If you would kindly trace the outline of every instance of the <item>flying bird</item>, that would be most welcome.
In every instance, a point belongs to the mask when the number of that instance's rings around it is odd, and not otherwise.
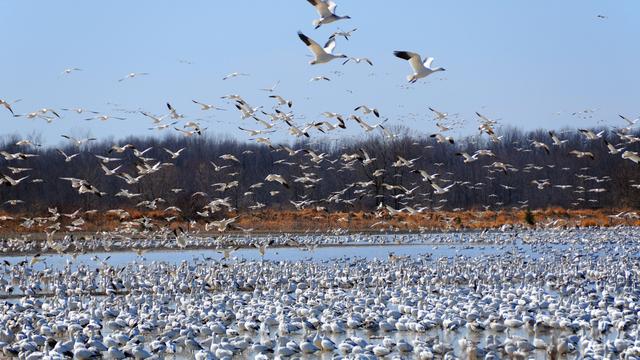
[[[339,16],[335,14],[335,10],[337,6],[332,0],[307,0],[310,4],[314,6],[320,18],[313,21],[313,24],[317,30],[321,26],[327,24],[340,20],[346,19],[350,19],[350,16]],[[351,31],[352,33],[355,29]]]
[[[343,54],[333,54],[336,44],[335,39],[330,39],[323,48],[316,42],[312,39],[302,33],[303,32],[298,31],[298,36],[305,44],[313,54],[316,58],[308,63],[311,65],[315,65],[318,64],[327,63],[334,59],[341,58],[347,58],[347,56]]]
[[[436,68],[432,68],[432,64],[434,59],[433,57],[428,57],[423,63],[419,54],[411,52],[405,51],[394,51],[394,55],[399,58],[409,61],[409,63],[413,70],[413,74],[407,76],[408,83],[415,83],[418,79],[423,78],[435,72],[441,71],[445,71],[447,69],[440,67]]]

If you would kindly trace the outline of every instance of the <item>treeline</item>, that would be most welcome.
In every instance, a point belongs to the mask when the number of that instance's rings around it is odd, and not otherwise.
[[[315,163],[309,152],[301,151],[292,156],[278,145],[268,146],[213,136],[130,137],[118,141],[117,145],[132,144],[137,150],[151,149],[139,158],[129,149],[122,153],[108,152],[114,142],[105,140],[91,141],[78,147],[71,144],[61,149],[68,155],[80,153],[68,163],[54,147],[17,146],[18,136],[5,136],[0,143],[0,149],[12,155],[19,152],[38,155],[21,160],[7,160],[0,156],[0,173],[14,179],[30,176],[15,186],[10,186],[6,180],[0,188],[0,202],[4,212],[45,212],[50,206],[69,213],[74,210],[132,208],[141,202],[157,199],[158,210],[177,205],[185,216],[193,216],[213,199],[228,197],[232,206],[242,212],[260,208],[285,209],[295,208],[292,202],[308,201],[302,206],[325,208],[329,210],[373,210],[381,204],[395,208],[468,209],[524,207],[537,208],[556,206],[567,208],[640,208],[640,189],[631,185],[640,184],[640,166],[618,154],[610,154],[603,140],[631,151],[639,151],[639,143],[625,143],[612,131],[605,132],[602,139],[588,140],[576,130],[557,132],[558,137],[567,141],[561,146],[553,146],[548,130],[526,132],[513,128],[500,129],[500,142],[493,142],[485,134],[455,140],[455,144],[437,143],[434,138],[413,136],[407,128],[391,128],[396,137],[370,136],[359,140],[298,142],[290,146],[292,150],[311,150],[319,155],[325,153],[321,161]],[[106,176],[96,155],[121,159],[104,165],[111,169],[121,165],[117,172],[138,176],[136,165],[163,163],[158,171],[142,177],[137,183],[129,184],[117,176]],[[83,179],[105,194],[79,194],[64,177]],[[439,195],[417,170],[425,170],[429,175],[438,174],[434,181],[441,188],[454,184],[447,193]],[[496,156],[483,156],[467,164],[456,153],[465,152],[471,155],[478,149],[491,150]],[[286,179],[289,188],[264,179],[269,174],[280,174]],[[142,195],[131,199],[114,196],[123,189]],[[569,152],[575,149],[592,153],[594,157],[577,158]],[[546,143],[550,151],[532,146],[532,140]],[[186,148],[175,160],[164,148],[174,151]],[[375,160],[363,165],[363,149]],[[231,184],[228,189],[219,192],[215,183]],[[239,161],[220,159],[223,154],[233,154]],[[532,181],[542,183],[545,178],[550,183],[541,190]],[[399,157],[414,161],[410,164],[397,164]],[[211,162],[227,168],[216,171]],[[490,166],[496,162],[506,163],[506,170],[498,165]],[[16,173],[11,168],[31,169]],[[8,200],[20,200],[24,202],[13,205]],[[207,196],[192,195],[203,191]]]

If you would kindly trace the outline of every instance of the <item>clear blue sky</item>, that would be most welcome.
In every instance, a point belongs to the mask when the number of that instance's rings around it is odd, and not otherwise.
[[[293,100],[295,114],[305,116],[300,122],[320,119],[321,111],[351,112],[359,104],[375,105],[390,123],[402,123],[426,134],[435,130],[427,105],[467,118],[466,134],[476,127],[475,110],[502,119],[502,123],[528,128],[596,125],[599,119],[616,126],[618,113],[640,115],[640,46],[640,2],[634,0],[618,1],[397,1],[384,8],[381,1],[338,0],[337,14],[348,14],[353,18],[314,30],[311,21],[318,16],[306,0],[268,1],[46,1],[18,0],[5,2],[0,16],[3,32],[3,53],[0,57],[0,99],[24,99],[13,106],[18,114],[42,108],[82,107],[110,115],[127,117],[126,121],[84,122],[85,115],[66,114],[52,125],[40,120],[15,119],[0,107],[1,134],[41,132],[50,144],[58,144],[62,133],[103,137],[133,134],[158,134],[147,130],[151,121],[138,114],[122,114],[113,108],[141,109],[158,114],[164,113],[166,100],[191,119],[207,117],[209,131],[243,138],[247,136],[236,127],[259,128],[252,120],[240,120],[239,114],[219,97],[236,92],[253,104],[270,108],[273,102],[257,89],[282,81],[276,93]],[[344,30],[358,27],[350,41],[338,40],[337,52],[373,59],[375,66],[333,63],[310,67],[308,52],[295,33],[300,30],[321,43],[338,27]],[[435,64],[449,70],[405,88],[409,65],[392,55],[393,50],[409,50],[435,57]],[[225,112],[202,112],[191,102],[191,98],[230,108]],[[568,113],[585,109],[597,109],[592,119],[580,119]],[[129,72],[147,72],[151,75],[120,82],[116,81]],[[222,81],[222,76],[233,71],[246,72],[252,76]],[[315,75],[326,75],[333,80],[327,83],[308,82]],[[353,122],[343,136],[363,133]],[[60,73],[71,66],[84,69],[66,76]]]

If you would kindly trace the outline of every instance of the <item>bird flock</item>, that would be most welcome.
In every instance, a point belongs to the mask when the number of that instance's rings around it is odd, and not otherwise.
[[[69,173],[54,180],[92,205],[70,210],[63,204],[47,204],[46,214],[28,213],[30,204],[19,197],[27,191],[44,191],[50,185],[33,165],[46,147],[33,138],[21,139],[0,151],[0,229],[7,230],[0,240],[0,348],[3,357],[25,359],[241,359],[323,358],[330,359],[498,359],[503,358],[640,359],[638,228],[621,224],[610,228],[573,229],[559,219],[532,230],[507,224],[498,229],[464,233],[401,233],[390,224],[393,217],[417,216],[444,208],[451,192],[461,196],[485,191],[488,182],[497,184],[510,196],[517,188],[504,179],[538,171],[575,172],[577,183],[557,183],[539,176],[527,185],[541,194],[551,189],[573,193],[577,209],[599,202],[587,194],[607,193],[612,185],[626,189],[634,199],[640,188],[635,179],[640,169],[638,119],[620,115],[614,130],[577,128],[583,148],[568,148],[567,131],[545,131],[523,144],[506,140],[501,121],[476,111],[478,148],[468,151],[451,132],[462,124],[461,116],[425,105],[437,131],[427,134],[428,143],[410,143],[427,152],[447,148],[464,167],[479,162],[483,182],[468,182],[439,163],[425,164],[423,157],[397,155],[387,162],[384,147],[404,139],[383,109],[370,104],[354,104],[350,114],[324,110],[316,121],[306,122],[296,109],[297,99],[279,92],[280,80],[263,90],[262,101],[238,94],[226,94],[217,99],[192,99],[188,106],[202,114],[235,112],[248,141],[278,157],[258,182],[247,183],[246,171],[259,156],[251,149],[208,157],[183,179],[211,172],[219,180],[199,189],[166,183],[162,177],[180,166],[192,147],[143,147],[135,143],[116,143],[96,152],[97,137],[60,134],[64,145],[53,149],[62,170],[89,157],[95,177]],[[20,100],[0,100],[10,119],[55,123],[68,116],[88,121],[124,122],[134,117],[150,121],[148,130],[186,139],[205,139],[212,126],[188,114],[187,106],[165,101],[160,113],[146,109],[124,110],[125,115],[71,107],[37,109],[22,112]],[[376,206],[364,215],[376,221],[368,230],[396,230],[393,234],[348,233],[339,229],[329,232],[255,234],[260,224],[239,225],[242,211],[257,212],[277,204],[282,208],[329,213],[332,205],[354,210],[370,199]],[[311,66],[339,61],[344,68],[374,66],[374,60],[337,53],[336,47],[365,32],[354,28],[334,31],[323,45],[300,30],[296,34],[312,55]],[[382,148],[324,151],[321,140],[352,127],[364,135],[381,139]],[[433,57],[399,49],[388,55],[408,62],[412,72],[406,76],[407,87],[446,68],[435,66]],[[589,163],[600,159],[601,153],[631,168],[632,181],[606,186],[615,175],[589,175]],[[312,21],[313,30],[351,21],[350,15],[339,15],[332,0],[307,0],[320,17]],[[546,161],[519,167],[502,158],[504,153],[539,153],[541,160],[558,154],[576,166],[560,168]],[[372,250],[372,256],[313,258],[320,247],[334,248],[337,253],[345,246]],[[336,180],[320,173],[356,179],[320,198],[315,191]],[[489,193],[485,209],[510,207],[514,202]],[[172,251],[203,250],[203,255],[184,261],[172,261]],[[133,71],[116,80],[123,85],[153,74]],[[274,260],[270,255],[293,247],[299,259]],[[252,75],[236,70],[220,78],[227,84]],[[134,252],[137,259],[118,265],[116,251]],[[624,210],[610,219],[640,220],[636,211]],[[296,145],[272,141],[273,134],[286,134]],[[89,69],[69,66],[60,75],[71,76]],[[145,258],[151,251],[163,251],[166,257],[160,261]],[[326,73],[309,79],[316,84],[333,81]],[[522,198],[511,210],[528,209],[530,200]],[[115,199],[128,206],[108,207],[99,203]],[[119,190],[106,192],[100,184],[107,180]],[[177,204],[178,195],[189,199],[190,209]],[[427,245],[430,252],[419,254],[412,250]],[[103,228],[97,219],[116,218]],[[150,188],[148,180],[162,185],[162,191]],[[594,112],[586,109],[573,115],[584,117]]]

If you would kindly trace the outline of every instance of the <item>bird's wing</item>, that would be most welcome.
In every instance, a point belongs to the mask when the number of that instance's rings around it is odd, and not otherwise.
[[[336,44],[335,37],[334,39],[330,39],[326,42],[324,47],[324,51],[330,54],[332,53],[335,48]]]
[[[394,51],[395,56],[408,61],[415,72],[419,71],[423,66],[420,55],[416,53],[405,51]]]
[[[429,57],[425,60],[424,65],[425,67],[430,68],[434,59],[433,57]]]
[[[325,53],[325,50],[316,42],[312,39],[305,35],[301,32],[298,32],[298,34],[299,38],[303,41],[314,55],[319,56]]]

